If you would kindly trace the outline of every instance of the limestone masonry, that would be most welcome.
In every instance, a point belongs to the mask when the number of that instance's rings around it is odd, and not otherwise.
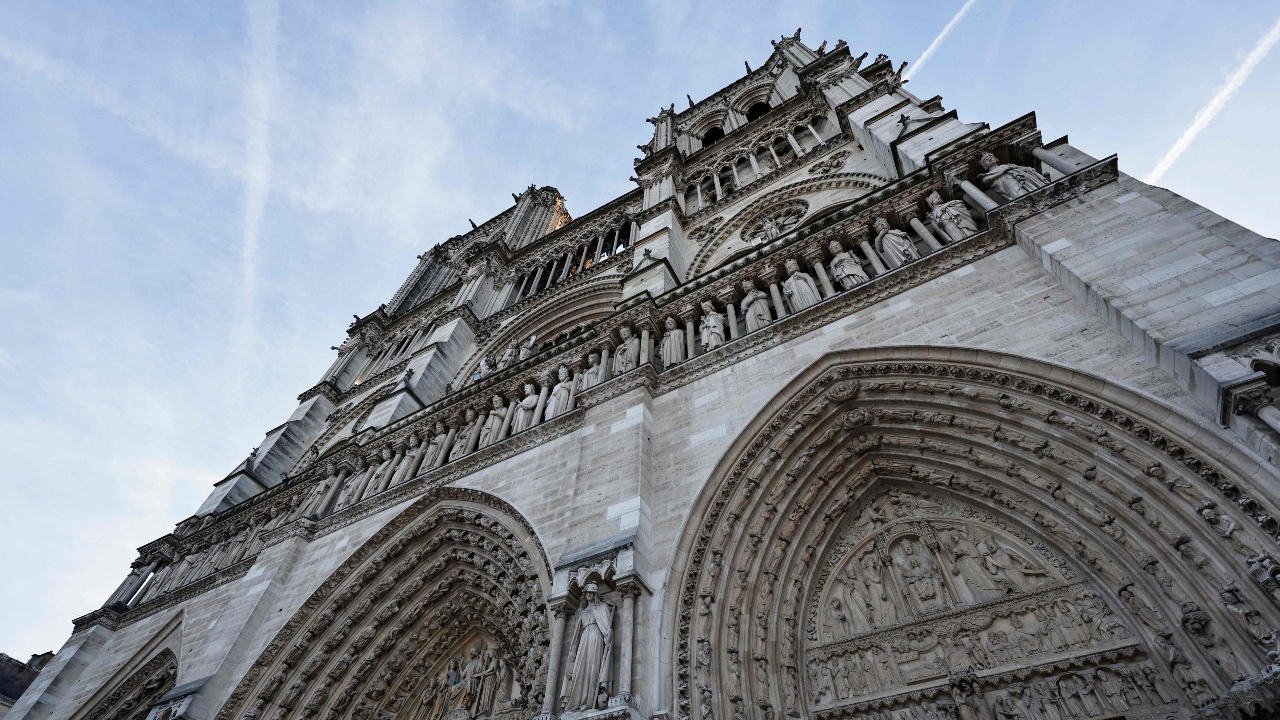
[[[7,714],[8,720],[587,720],[1058,720],[1271,716],[1280,704],[1280,409],[1280,246],[1166,190],[1144,184],[1061,140],[1043,141],[1032,113],[993,129],[912,94],[889,59],[802,44],[798,33],[776,41],[769,61],[699,103],[660,109],[634,168],[636,189],[574,219],[556,188],[530,186],[499,216],[427,250],[393,298],[352,324],[332,366],[298,405],[174,532],[145,544],[117,590],[89,614]]]

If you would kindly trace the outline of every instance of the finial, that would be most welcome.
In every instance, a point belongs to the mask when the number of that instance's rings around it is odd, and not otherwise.
[[[694,106],[694,101],[692,101],[690,94],[686,94],[686,97],[688,101],[690,109]]]
[[[748,62],[744,60],[744,65],[748,74],[750,74],[752,71],[750,67]]]
[[[478,229],[478,227],[474,221],[472,219],[468,218],[468,220],[471,225],[473,229]]]
[[[798,27],[793,36],[792,35],[792,39],[797,41],[800,39],[801,33],[801,28]]]
[[[816,51],[819,56],[824,55],[826,51],[827,42],[825,39],[819,47],[818,47]]]

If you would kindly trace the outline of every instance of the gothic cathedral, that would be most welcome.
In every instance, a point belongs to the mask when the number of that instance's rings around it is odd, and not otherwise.
[[[1172,193],[1120,173],[1116,156],[1095,159],[1063,139],[1044,140],[1031,113],[995,128],[910,93],[889,58],[803,44],[798,33],[775,41],[769,61],[700,102],[662,108],[634,166],[635,189],[575,218],[556,188],[530,186],[500,215],[428,249],[392,299],[352,322],[329,370],[299,396],[299,406],[169,534],[146,543],[115,593],[75,622],[70,638],[8,714],[8,720],[1071,720],[1271,717],[1280,706],[1280,270],[1280,246]]]

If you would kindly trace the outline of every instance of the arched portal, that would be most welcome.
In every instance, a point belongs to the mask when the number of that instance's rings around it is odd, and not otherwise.
[[[668,599],[675,712],[682,719],[868,718],[874,720],[1079,720],[1125,716],[1189,716],[1262,674],[1279,615],[1273,596],[1274,510],[1263,501],[1231,446],[1169,409],[1122,388],[1046,363],[986,351],[908,347],[830,354],[794,382],[744,431],[720,463],[693,508],[679,548]]]
[[[515,717],[540,704],[544,686],[547,625],[544,600],[552,582],[545,555],[532,529],[508,504],[490,495],[470,489],[440,488],[430,492],[387,524],[339,567],[301,607],[267,647],[218,714],[218,718],[322,719],[440,720],[465,709],[465,717]]]

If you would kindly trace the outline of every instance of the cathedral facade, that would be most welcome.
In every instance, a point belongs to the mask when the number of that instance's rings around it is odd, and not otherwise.
[[[530,186],[500,215],[428,250],[391,300],[352,323],[332,365],[297,406],[174,532],[145,543],[114,594],[75,622],[72,635],[9,712],[8,720],[1081,720],[1263,716],[1276,710],[1280,647],[1280,412],[1273,403],[1280,383],[1280,246],[1166,190],[1144,184],[1061,139],[1044,141],[1031,114],[994,128],[912,94],[889,59],[803,44],[798,33],[776,40],[768,62],[687,109],[662,108],[634,166],[636,189],[576,218],[555,188]]]

